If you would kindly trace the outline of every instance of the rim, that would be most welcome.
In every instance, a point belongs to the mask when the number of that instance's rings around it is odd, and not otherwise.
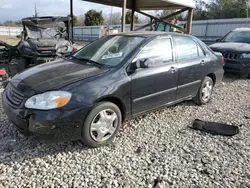
[[[210,100],[212,93],[213,86],[211,82],[209,81],[207,81],[204,86],[202,90],[202,100],[206,102]]]
[[[118,124],[118,117],[116,113],[112,110],[110,109],[106,109],[101,111],[93,118],[90,128],[90,132],[92,139],[93,139],[98,142],[102,142],[108,140],[115,132],[117,128]]]

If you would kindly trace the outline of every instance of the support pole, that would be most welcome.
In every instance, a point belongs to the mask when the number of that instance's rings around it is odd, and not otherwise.
[[[122,30],[120,31],[125,32],[126,26],[126,6],[127,0],[123,0],[122,15]]]
[[[132,3],[131,19],[131,26],[130,30],[133,31],[134,31],[135,17],[136,2],[136,0],[133,0]]]
[[[188,19],[187,23],[186,32],[187,34],[191,34],[192,30],[191,29],[192,25],[193,13],[193,9],[189,9],[188,14]]]
[[[131,26],[130,30],[133,31],[134,30],[134,26],[135,18],[134,20],[135,16],[135,11],[136,10],[132,9],[131,16]]]
[[[73,19],[73,0],[70,0],[70,9],[71,23],[71,36],[72,44],[74,41],[74,33],[73,26],[74,28]]]

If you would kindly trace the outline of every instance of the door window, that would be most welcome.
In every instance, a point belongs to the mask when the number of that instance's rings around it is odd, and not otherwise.
[[[179,36],[180,37],[175,37],[174,39],[176,46],[177,59],[179,60],[186,59],[190,59],[197,58],[199,55],[197,45],[196,43],[192,38]]]
[[[150,61],[152,66],[156,66],[164,64],[166,64],[173,61],[173,57],[171,39],[169,38],[157,38],[159,39],[154,39],[154,40],[149,42],[142,50],[137,56],[134,61],[134,62],[140,60],[144,61],[142,60]]]

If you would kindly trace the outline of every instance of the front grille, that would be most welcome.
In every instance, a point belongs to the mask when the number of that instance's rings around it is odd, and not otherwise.
[[[6,89],[6,94],[7,98],[11,104],[15,105],[16,106],[20,105],[24,99],[25,95],[24,97],[24,94],[19,91],[9,83]]]
[[[240,56],[240,54],[236,53],[223,53],[223,56],[225,60],[233,60],[233,61],[238,59]]]

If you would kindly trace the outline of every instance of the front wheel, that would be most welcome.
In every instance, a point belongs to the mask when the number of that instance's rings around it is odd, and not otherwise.
[[[122,123],[122,117],[120,109],[113,103],[107,102],[100,102],[102,103],[98,103],[94,106],[86,119],[82,129],[82,140],[84,144],[88,147],[94,148],[104,146],[108,144],[113,141],[119,130]]]
[[[209,77],[205,77],[205,78],[202,83],[200,88],[199,89],[197,94],[193,99],[193,100],[196,104],[201,105],[207,104],[207,103],[211,101],[212,95],[214,84],[213,80]]]

